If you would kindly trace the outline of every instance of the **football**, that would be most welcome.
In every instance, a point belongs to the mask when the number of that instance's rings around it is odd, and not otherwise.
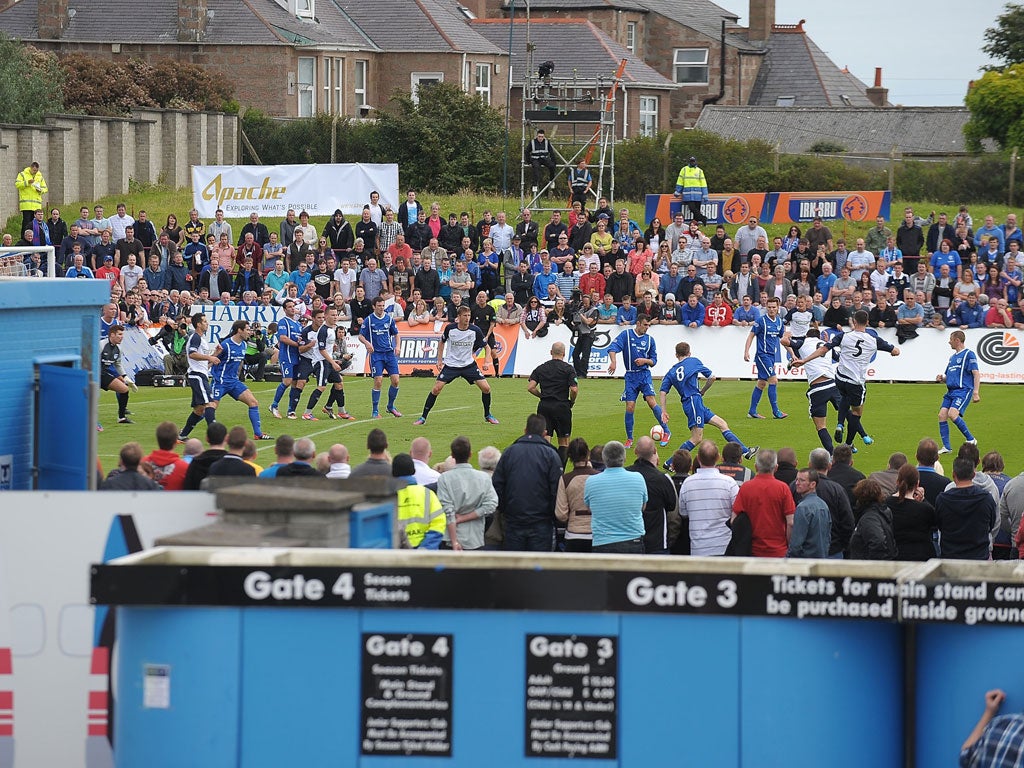
[[[657,424],[651,428],[650,433],[651,438],[655,441],[659,443],[663,441],[664,437],[664,428],[659,424]]]

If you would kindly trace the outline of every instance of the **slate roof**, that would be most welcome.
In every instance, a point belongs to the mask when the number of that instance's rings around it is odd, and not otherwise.
[[[791,27],[775,28],[767,42],[767,52],[752,89],[748,104],[775,107],[779,98],[795,97],[793,106],[802,107],[831,106],[836,107],[872,107],[872,103],[865,94],[867,86],[847,71],[839,68],[813,41],[804,31],[801,24]]]
[[[472,29],[452,4],[438,0],[320,0],[315,5],[316,18],[308,21],[297,18],[275,0],[208,0],[209,16],[202,43],[212,45],[246,43],[260,45],[335,46],[365,51],[454,52],[501,54],[502,50]],[[139,3],[120,0],[69,0],[75,13],[62,36],[63,40],[81,42],[161,43],[177,41],[177,0],[145,0]],[[37,18],[38,0],[22,0],[0,12],[0,27],[14,38],[38,41]],[[110,19],[130,16],[130,24],[111,25]]]
[[[535,46],[534,65],[550,59],[556,63],[555,79],[570,77],[575,69],[580,79],[613,78],[621,59],[628,59],[622,82],[628,85],[669,89],[677,85],[644,63],[642,59],[614,41],[591,22],[581,19],[534,19],[529,24],[530,41]],[[517,19],[514,23],[511,63],[513,83],[520,85],[524,82],[528,59],[526,51],[526,36],[527,24]],[[505,19],[472,20],[471,26],[504,50],[508,46],[510,21]]]
[[[962,107],[902,107],[870,108],[788,107],[734,107],[710,105],[704,108],[694,127],[723,137],[740,140],[759,139],[773,145],[779,142],[782,153],[805,153],[817,142],[826,141],[840,145],[850,154],[869,154],[888,155],[894,145],[904,154],[952,154],[965,152],[963,127],[970,117],[969,110]]]
[[[550,10],[575,10],[609,8],[618,10],[645,11],[656,13],[715,40],[720,39],[722,19],[727,21],[726,42],[728,46],[747,51],[762,51],[764,47],[750,42],[743,36],[729,29],[735,26],[739,18],[736,14],[721,7],[709,0],[530,0],[531,8]],[[503,0],[503,6],[507,11],[511,0]],[[523,4],[517,0],[517,8]]]
[[[454,51],[470,53],[502,54],[503,50],[471,28],[454,4],[437,0],[335,0],[338,6],[381,50],[396,52],[449,52]]]

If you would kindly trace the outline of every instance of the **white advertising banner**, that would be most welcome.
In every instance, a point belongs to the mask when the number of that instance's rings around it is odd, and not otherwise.
[[[676,361],[673,347],[681,340],[691,344],[691,355],[700,358],[719,378],[752,380],[757,377],[753,364],[743,361],[744,346],[749,330],[739,327],[689,329],[679,326],[654,326],[648,331],[656,342],[658,361],[652,372],[655,377],[662,376]],[[952,329],[922,329],[917,338],[900,345],[896,345],[895,332],[891,328],[878,331],[880,337],[899,347],[901,353],[897,358],[885,353],[877,354],[868,373],[869,380],[911,382],[934,382],[936,374],[943,373],[951,351],[947,342]],[[966,345],[977,354],[983,383],[1024,383],[1024,359],[1020,354],[1024,338],[1024,330],[966,329]],[[570,332],[564,327],[552,327],[545,338],[526,340],[521,332],[516,348],[514,368],[516,375],[528,376],[536,366],[550,359],[549,349],[553,341],[562,341],[570,346]],[[597,327],[597,336],[591,353],[589,368],[591,376],[607,376],[609,360],[607,349],[623,327],[606,325]],[[784,349],[777,360],[776,371],[780,380],[805,380],[802,369],[787,370]],[[620,361],[616,375],[621,375],[623,368]]]
[[[376,190],[380,195],[380,204],[397,208],[399,204],[398,164],[357,164],[251,166],[192,166],[193,204],[201,217],[212,218],[219,207],[228,218],[247,218],[253,211],[261,215],[284,217],[289,208],[298,212],[305,210],[312,216],[329,216],[338,208],[346,214],[359,214],[369,201],[370,193]]]

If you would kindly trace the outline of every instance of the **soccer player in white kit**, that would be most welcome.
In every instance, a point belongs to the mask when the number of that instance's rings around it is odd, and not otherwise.
[[[834,449],[832,437],[826,425],[826,419],[829,403],[839,412],[843,401],[835,382],[835,373],[830,357],[820,357],[811,359],[810,355],[804,366],[804,371],[808,384],[807,396],[809,403],[809,412],[822,445],[831,454]],[[813,346],[815,351],[823,347],[827,347],[827,343],[821,340],[818,328],[807,328],[806,337]],[[789,367],[793,368],[795,363],[791,362]]]
[[[861,421],[866,394],[867,373],[877,350],[888,352],[894,357],[900,355],[900,350],[868,330],[868,312],[859,309],[852,317],[853,330],[837,334],[828,342],[803,359],[796,359],[793,365],[805,365],[810,361],[828,354],[834,348],[839,348],[839,360],[836,371],[836,385],[842,398],[839,414],[839,422],[848,424],[847,443],[852,444],[853,437],[859,434],[867,446],[874,442],[864,431]]]

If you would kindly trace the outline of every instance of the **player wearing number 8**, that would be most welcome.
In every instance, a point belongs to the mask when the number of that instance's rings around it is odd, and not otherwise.
[[[660,389],[660,401],[663,412],[667,409],[666,400],[667,393],[673,388],[679,394],[690,431],[690,439],[680,445],[680,450],[691,451],[703,438],[703,428],[705,424],[710,424],[720,429],[728,442],[734,442],[740,445],[747,459],[751,458],[757,453],[758,447],[748,448],[737,435],[731,431],[728,424],[721,418],[708,409],[703,400],[703,396],[716,380],[711,371],[698,358],[690,356],[690,345],[686,342],[679,342],[674,349],[678,362],[664,375]],[[699,387],[699,380],[702,376],[706,381],[703,387]]]

